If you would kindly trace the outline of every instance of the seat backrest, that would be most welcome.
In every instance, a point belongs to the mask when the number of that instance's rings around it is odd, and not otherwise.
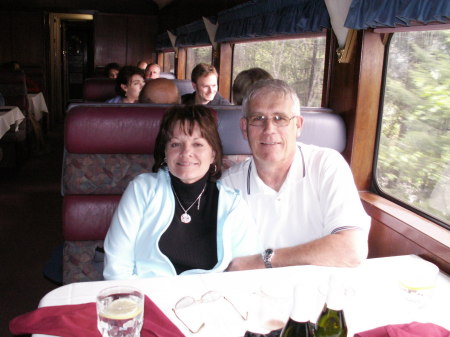
[[[96,249],[102,246],[114,211],[126,186],[137,175],[144,172],[150,172],[154,162],[153,153],[156,137],[163,114],[169,106],[165,105],[133,104],[112,105],[108,104],[79,104],[69,109],[66,115],[65,134],[65,146],[62,177],[63,211],[63,234],[65,241],[64,252],[63,283],[67,283],[102,279],[102,263],[100,258],[96,264],[99,253]],[[343,152],[345,146],[345,127],[341,118],[326,109],[312,109],[304,108],[305,127],[313,129],[303,133],[299,140],[308,143],[331,147]],[[250,156],[250,150],[239,129],[239,122],[243,114],[240,106],[215,106],[211,108],[217,113],[219,130],[224,150],[224,169]]]
[[[3,96],[5,101],[5,105],[14,106],[18,106],[25,115],[28,109],[27,91],[25,74],[23,70],[16,70],[0,69],[0,91]]]
[[[160,75],[161,78],[174,79],[176,78],[174,74],[175,73],[169,72],[161,72]]]
[[[185,94],[191,93],[195,91],[192,85],[192,81],[191,80],[183,79],[184,80],[179,79],[175,79],[176,84],[178,88],[180,95],[181,96]]]
[[[103,102],[116,96],[117,94],[115,90],[116,80],[107,78],[103,78],[97,77],[99,78],[87,78],[83,83],[83,100],[87,102]]]

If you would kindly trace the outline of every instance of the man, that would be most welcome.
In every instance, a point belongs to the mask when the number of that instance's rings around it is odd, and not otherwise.
[[[220,105],[230,105],[231,103],[220,95],[220,94],[217,90],[217,85],[218,75],[214,66],[205,63],[197,64],[192,71],[191,76],[192,85],[195,91],[195,92],[188,94],[182,95],[182,103],[185,104]]]
[[[154,63],[149,63],[151,64],[148,64],[145,70],[145,78],[146,80],[159,78],[160,76],[160,67],[158,64]]]
[[[140,93],[139,98],[139,103],[165,104],[180,104],[181,100],[178,89],[174,81],[168,79],[162,78],[157,78],[146,83]]]
[[[228,270],[235,270],[296,265],[356,266],[367,257],[367,238],[370,225],[370,220],[363,208],[349,166],[338,151],[295,142],[303,127],[303,118],[300,114],[300,104],[296,93],[282,80],[265,80],[254,83],[243,102],[243,111],[245,115],[240,122],[241,129],[251,148],[253,158],[232,167],[222,176],[224,184],[234,188],[240,189],[253,212],[260,234],[264,250],[264,254],[237,258],[230,264]]]

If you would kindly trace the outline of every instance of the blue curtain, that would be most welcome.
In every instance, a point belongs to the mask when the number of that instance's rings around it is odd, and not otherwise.
[[[161,50],[173,49],[170,39],[167,32],[165,32],[158,35],[157,34],[156,43],[156,50],[162,51]]]
[[[211,44],[209,37],[204,24],[203,20],[198,20],[191,23],[177,28],[175,34],[177,36],[176,43],[176,47],[182,47],[200,45]]]
[[[450,0],[353,0],[345,23],[345,27],[356,29],[376,28],[402,26],[410,26],[412,21],[416,21],[427,24],[432,22],[443,23],[450,23]]]
[[[249,39],[259,37],[267,37],[279,35],[297,34],[308,32],[318,32],[325,28],[330,28],[330,21],[327,9],[323,0],[253,0],[245,3],[219,13],[218,19],[219,24],[216,36],[216,42],[232,41],[238,39]]]

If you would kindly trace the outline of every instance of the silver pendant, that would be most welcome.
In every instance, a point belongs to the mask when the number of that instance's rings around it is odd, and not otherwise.
[[[180,220],[181,218],[181,222],[186,223],[190,223],[191,219],[191,216],[189,214],[185,213],[183,215],[182,213]]]

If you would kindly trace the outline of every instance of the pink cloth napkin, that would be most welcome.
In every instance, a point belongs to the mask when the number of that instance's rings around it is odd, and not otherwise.
[[[355,337],[450,337],[450,332],[442,327],[431,323],[425,323],[413,322],[411,323],[405,324],[389,325],[358,333],[353,336]]]
[[[13,335],[29,334],[46,334],[64,337],[102,337],[97,328],[96,304],[92,302],[75,305],[70,305],[52,306],[39,308],[33,311],[16,317],[10,321],[9,327],[10,331]],[[156,305],[152,300],[145,295],[144,312],[144,321],[141,333],[141,337],[185,337],[183,333],[174,325]]]

